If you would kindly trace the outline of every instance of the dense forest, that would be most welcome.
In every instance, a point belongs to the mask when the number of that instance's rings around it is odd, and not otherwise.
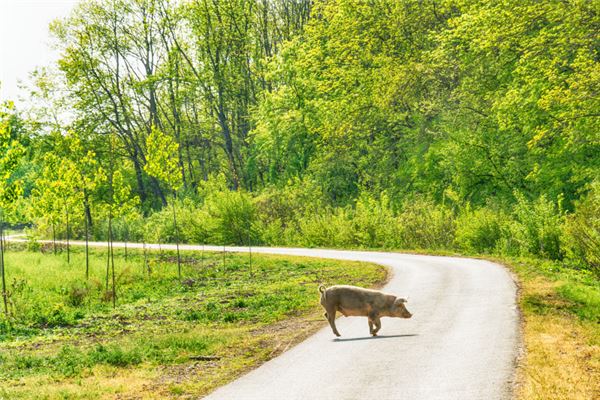
[[[27,90],[29,104],[20,110],[4,98],[0,110],[0,205],[4,226],[26,226],[31,238],[112,238],[127,241],[457,250],[464,252],[539,256],[600,273],[600,5],[597,1],[477,0],[412,1],[382,0],[122,0],[100,1],[82,1],[67,19],[55,21],[50,28],[61,54],[58,63],[33,71]]]

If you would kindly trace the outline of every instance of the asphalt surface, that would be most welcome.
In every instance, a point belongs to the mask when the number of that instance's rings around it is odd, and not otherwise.
[[[516,287],[509,273],[502,266],[486,261],[462,258],[410,255],[395,253],[282,248],[253,248],[252,252],[374,262],[391,268],[392,277],[382,291],[409,298],[407,307],[414,317],[410,319],[382,318],[382,328],[377,338],[370,337],[366,317],[340,318],[335,322],[342,338],[336,338],[328,326],[285,353],[205,397],[210,400],[375,399],[379,400],[482,399],[511,399],[519,341],[519,320],[516,302]],[[241,247],[227,247],[227,251],[244,252],[249,249]],[[181,245],[181,250],[200,250],[200,246]],[[206,246],[205,250],[222,251],[224,247]],[[171,245],[160,245],[164,249],[175,248]],[[128,247],[142,247],[131,242]],[[315,291],[315,302],[320,298]],[[146,245],[155,248],[159,245]]]

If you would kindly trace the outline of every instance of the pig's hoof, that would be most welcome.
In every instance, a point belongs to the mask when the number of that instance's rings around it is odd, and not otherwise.
[[[338,337],[342,336],[338,333],[336,333],[334,334]]]
[[[377,336],[377,333],[372,333],[372,336],[375,337]]]

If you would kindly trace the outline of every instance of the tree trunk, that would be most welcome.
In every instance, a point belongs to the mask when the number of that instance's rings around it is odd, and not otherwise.
[[[251,231],[251,223],[248,223],[248,236],[249,256],[249,268],[250,276],[253,276],[252,261],[252,250]]]
[[[56,241],[56,234],[55,225],[56,224],[52,223],[52,227],[53,241],[53,250],[55,256],[57,254]]]
[[[69,215],[69,211],[67,207],[66,212],[66,236],[67,256],[67,261],[70,265],[70,241],[69,243],[70,236]]]
[[[113,308],[116,308],[116,291],[115,272],[114,255],[113,246],[112,235],[111,233],[110,248],[110,253],[112,269],[112,298]]]
[[[2,282],[2,294],[4,306],[5,314],[8,318],[8,303],[6,285],[5,271],[4,248],[4,223],[2,218],[0,216],[0,270]]]
[[[147,271],[149,277],[150,275],[150,269],[148,261],[146,243],[144,238],[143,243],[143,247],[144,263],[144,267]]]
[[[85,192],[84,190],[84,203],[85,217],[87,222],[88,228],[89,229],[93,229],[93,221],[91,213],[91,208],[89,204],[89,195],[86,190]]]
[[[220,104],[218,114],[218,118],[221,128],[224,140],[225,147],[225,151],[227,155],[233,177],[233,189],[237,190],[240,184],[239,179],[239,175],[236,163],[232,139],[230,130],[225,113],[221,105]]]
[[[173,198],[172,208],[173,212],[173,218],[175,229],[176,248],[177,250],[177,256],[178,276],[180,280],[181,278],[181,263],[179,245],[179,233],[176,216],[176,212],[175,205],[176,196],[174,193]]]
[[[167,204],[166,198],[163,192],[160,188],[160,185],[158,180],[154,177],[150,177],[150,183],[153,190],[156,196],[160,198],[163,206],[166,206]]]
[[[124,245],[125,261],[129,260],[128,259],[128,232],[127,221],[125,221],[126,226],[125,227],[125,232]]]
[[[137,157],[137,150],[131,158],[134,166],[138,191],[140,196],[140,200],[143,204],[147,198],[146,193],[145,184],[144,184],[142,167]]]
[[[84,216],[85,230],[85,249],[86,269],[86,280],[90,279],[89,278],[89,225],[88,221],[87,216]]]
[[[111,244],[112,228],[111,226],[112,220],[110,212],[109,213],[108,225],[107,238],[107,260],[106,273],[105,288],[107,293],[109,289],[109,282],[110,264]]]

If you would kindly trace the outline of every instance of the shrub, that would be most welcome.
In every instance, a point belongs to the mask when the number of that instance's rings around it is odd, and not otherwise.
[[[309,179],[302,180],[299,179],[288,182],[286,186],[279,188],[271,187],[266,189],[254,200],[255,206],[261,220],[267,224],[270,224],[275,221],[279,221],[285,226],[289,226],[307,214],[314,214],[315,212],[324,208],[326,203],[324,194],[321,186],[314,181]]]
[[[289,181],[285,187],[271,187],[262,191],[260,195],[253,199],[258,221],[256,225],[263,243],[275,245],[291,245],[303,243],[301,234],[300,221],[306,222],[312,216],[326,212],[325,199],[321,186],[311,179],[296,179]]]
[[[34,252],[40,251],[42,247],[42,245],[38,240],[38,238],[34,231],[30,233],[28,231],[27,238],[27,250]]]
[[[410,201],[405,201],[403,205],[403,210],[398,219],[399,247],[407,248],[430,249],[446,249],[451,248],[454,241],[455,229],[455,222],[453,213],[451,209],[443,205],[436,205],[432,201],[421,198],[417,198]]]
[[[237,244],[239,245],[248,244],[250,239],[254,243],[258,242],[259,236],[254,226],[256,219],[256,211],[250,195],[241,191],[231,191],[228,190],[211,193],[206,200],[206,206],[210,216],[209,225],[209,229],[211,233],[211,238],[223,244]]]
[[[576,205],[576,209],[574,213],[566,217],[561,238],[564,247],[568,258],[583,267],[591,269],[596,275],[600,275],[600,181],[596,181],[591,185],[588,193]]]
[[[209,222],[210,216],[206,210],[193,202],[192,200],[187,198],[177,203],[178,204],[176,208],[180,237],[182,242],[193,243],[206,243],[210,241]]]
[[[77,307],[83,304],[91,289],[84,283],[72,283],[68,289],[67,300],[68,304],[74,307]]]
[[[141,241],[144,236],[145,221],[141,213],[136,210],[128,213],[128,214],[119,218],[113,219],[112,223],[112,228],[113,240],[127,242],[132,242]],[[103,232],[106,234],[107,228],[105,225]]]
[[[384,191],[378,199],[364,194],[357,201],[353,215],[352,222],[352,234],[354,244],[364,247],[372,248],[379,247],[396,247],[396,238],[398,235],[398,226],[391,207],[389,198]]]
[[[28,370],[35,369],[43,367],[45,363],[43,358],[32,355],[26,354],[21,355],[16,355],[13,360],[14,369],[21,370]]]
[[[472,210],[468,207],[458,216],[456,227],[456,243],[459,248],[472,252],[491,253],[497,250],[498,243],[500,242],[507,225],[506,216],[503,212],[494,210],[487,208],[483,208]]]
[[[512,216],[512,221],[509,228],[508,237],[506,237],[505,252],[509,254],[528,255],[534,255],[552,259],[561,259],[563,254],[560,245],[562,214],[555,204],[547,199],[543,195],[534,201],[528,201],[521,193],[515,193],[517,201],[513,207]]]
[[[269,222],[260,220],[255,224],[255,228],[260,234],[260,242],[268,245],[279,246],[293,244],[294,240],[290,237],[294,237],[298,230],[296,222],[293,226],[287,226],[280,220],[276,219]]]
[[[323,210],[318,214],[307,216],[299,220],[299,230],[292,240],[299,245],[310,247],[345,247],[353,245],[352,217],[352,213],[350,209],[341,207],[332,209]]]
[[[144,241],[150,243],[157,243],[174,242],[176,230],[173,221],[172,211],[170,207],[166,207],[161,210],[153,213],[146,218],[145,225]]]
[[[35,307],[29,312],[28,318],[37,326],[46,328],[51,327],[66,326],[73,325],[76,316],[68,310],[62,303],[54,305],[52,308],[47,308]]]

